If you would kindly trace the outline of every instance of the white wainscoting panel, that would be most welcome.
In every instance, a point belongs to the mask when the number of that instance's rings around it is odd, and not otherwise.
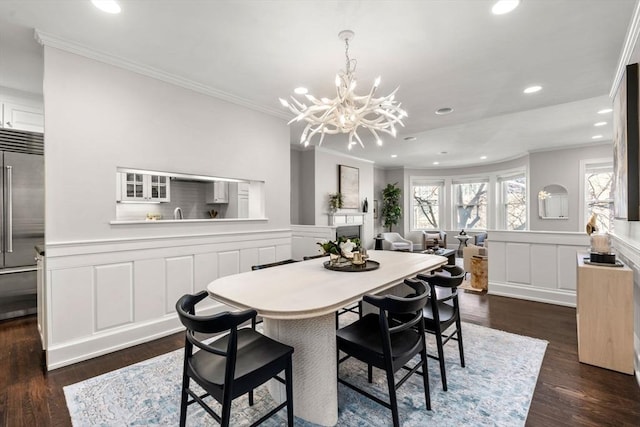
[[[93,267],[74,268],[61,271],[51,271],[51,283],[48,284],[50,299],[46,304],[50,315],[50,323],[58,326],[50,331],[51,343],[63,342],[93,333],[94,327],[94,320],[93,309],[94,305],[93,284]]]
[[[259,265],[271,263],[276,262],[276,254],[275,247],[265,247],[261,248],[258,248],[258,257],[257,261],[254,265]]]
[[[216,278],[218,277],[218,258],[216,252],[211,252],[207,253],[194,255],[194,293],[197,293],[203,290],[206,290],[207,285]],[[208,308],[214,306],[219,306],[218,302],[212,299],[207,299],[199,303],[199,309]]]
[[[184,293],[194,293],[205,289],[210,282],[222,276],[250,270],[250,266],[262,262],[260,255],[274,261],[291,258],[291,229],[262,230],[148,238],[116,239],[112,240],[46,243],[45,280],[43,296],[43,323],[47,369],[53,369],[162,337],[183,329],[175,312],[175,303]],[[199,314],[213,314],[230,308],[212,299],[206,299],[197,306]]]
[[[254,265],[260,264],[259,255],[259,248],[245,248],[240,251],[240,267],[239,272],[251,271],[251,267]]]
[[[165,260],[161,258],[138,260],[134,262],[134,316],[136,322],[142,322],[160,317],[165,314],[165,306],[166,296],[165,292],[166,286]]]
[[[589,238],[586,233],[556,232],[545,232],[501,231],[491,230],[489,234],[488,244],[489,254],[489,293],[504,296],[575,307],[576,303],[576,251],[585,251],[589,244]]]
[[[240,250],[235,250],[237,251],[224,252],[218,253],[218,265],[220,277],[224,277],[230,275],[237,274],[241,271],[240,268]]]
[[[531,257],[529,244],[517,243],[506,243],[506,265],[507,281],[512,283],[531,284],[531,277],[530,273],[531,267],[530,261]]]
[[[557,258],[558,262],[557,266],[558,270],[558,289],[567,290],[575,292],[577,288],[577,267],[574,263],[576,258],[576,251],[580,251],[580,248],[575,246],[558,246],[558,256]]]
[[[493,241],[487,246],[489,257],[488,261],[490,278],[497,282],[507,282],[507,269],[506,242],[497,241]]]
[[[549,247],[549,245],[537,244],[533,244],[530,246],[531,268],[531,285],[537,287],[554,289],[558,287],[557,278],[558,271],[557,270],[558,265],[557,250],[555,246]]]
[[[133,288],[133,263],[121,263],[123,264],[104,265],[95,267],[95,316],[96,332],[109,328],[133,322],[134,301]],[[118,304],[113,304],[115,300]]]
[[[181,297],[186,294],[190,294],[194,293],[194,278],[193,273],[194,269],[192,256],[183,256],[185,257],[167,258],[165,262],[166,274],[166,314],[171,314],[175,313],[175,302]]]
[[[336,226],[323,226],[301,225],[292,225],[292,229],[293,233],[292,238],[292,256],[294,259],[301,260],[305,256],[312,256],[320,253],[318,244],[316,242],[332,240],[336,238]]]

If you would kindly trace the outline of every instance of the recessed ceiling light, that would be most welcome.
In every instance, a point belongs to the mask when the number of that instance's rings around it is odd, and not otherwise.
[[[104,12],[112,14],[117,14],[121,12],[120,5],[114,0],[91,0],[94,6]]]
[[[506,14],[514,10],[519,4],[521,0],[498,0],[492,8],[492,13],[498,15]]]
[[[414,136],[408,136],[403,138],[405,139],[403,140],[408,141],[414,141],[418,139]]]
[[[482,160],[484,160],[488,158],[486,157],[488,156],[484,155],[479,158]]]
[[[596,135],[592,136],[592,139],[599,139],[603,137],[603,135]]]
[[[605,114],[609,113],[613,111],[613,109],[609,108],[604,108],[606,109],[602,109],[597,112],[599,114]]]
[[[453,108],[449,107],[444,107],[435,111],[435,114],[438,115],[444,115],[449,114],[453,112]]]
[[[294,93],[301,95],[307,94],[308,93],[308,89],[304,87],[298,87],[294,89]]]
[[[598,122],[593,125],[597,127],[603,126],[607,124],[607,122],[603,121],[602,122]]]
[[[433,165],[439,165],[440,162],[436,161],[435,162],[434,160]]]
[[[533,85],[535,86],[532,86],[525,88],[523,92],[526,94],[529,94],[537,92],[541,90],[542,88],[542,87],[538,85]]]
[[[393,158],[397,158],[398,157],[397,154],[393,154],[389,157]]]

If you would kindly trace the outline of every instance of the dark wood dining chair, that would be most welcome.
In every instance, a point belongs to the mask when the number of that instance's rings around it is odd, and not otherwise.
[[[292,359],[293,347],[280,343],[249,328],[238,329],[239,325],[256,316],[256,311],[251,309],[238,312],[225,312],[209,316],[196,316],[195,305],[208,296],[206,290],[194,295],[187,294],[180,298],[176,304],[176,309],[180,320],[186,329],[179,426],[185,426],[188,406],[196,402],[223,427],[228,427],[230,422],[232,401],[243,394],[249,394],[249,404],[253,405],[253,390],[267,381],[273,378],[285,384],[286,392],[286,401],[278,405],[250,426],[256,426],[286,407],[289,427],[294,426],[292,378]],[[204,400],[208,395],[222,405],[221,415],[217,414]],[[229,332],[211,343],[205,342],[199,334],[214,334],[223,332]],[[190,387],[190,380],[194,381],[206,392],[202,395]],[[278,376],[283,370],[285,374],[285,380]],[[201,350],[194,353],[194,346]]]
[[[431,409],[428,375],[425,333],[422,312],[428,298],[426,286],[422,281],[415,279],[405,279],[404,283],[414,289],[415,293],[407,297],[401,297],[390,295],[382,296],[366,294],[363,299],[379,309],[379,314],[370,313],[336,332],[338,350],[347,353],[345,357],[339,360],[340,364],[352,356],[368,365],[369,382],[372,382],[372,366],[384,370],[386,374],[389,397],[389,403],[339,377],[338,381],[346,386],[391,410],[394,427],[400,426],[396,391],[413,373],[422,373],[426,405],[427,409]],[[394,374],[402,368],[410,371],[396,383]],[[420,353],[420,361],[413,366],[407,366],[411,359]]]
[[[290,259],[286,259],[284,260],[283,260],[271,263],[256,265],[251,266],[251,270],[253,271],[283,265],[298,262],[298,260]]]
[[[435,335],[438,355],[430,355],[428,356],[439,361],[443,390],[447,391],[446,369],[444,355],[444,345],[451,339],[458,342],[459,354],[461,366],[465,367],[460,311],[457,289],[464,279],[465,271],[461,267],[447,265],[442,267],[442,271],[431,274],[418,274],[418,279],[427,282],[430,288],[430,294],[429,299],[423,311],[425,331]],[[453,330],[447,331],[452,325],[456,325]]]

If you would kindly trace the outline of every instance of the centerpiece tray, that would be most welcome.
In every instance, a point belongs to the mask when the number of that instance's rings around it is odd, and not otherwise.
[[[361,264],[354,264],[350,262],[341,263],[336,265],[331,265],[331,261],[326,261],[323,263],[324,267],[330,270],[346,272],[358,272],[369,271],[373,270],[378,269],[380,265],[379,262],[367,259],[366,261]]]

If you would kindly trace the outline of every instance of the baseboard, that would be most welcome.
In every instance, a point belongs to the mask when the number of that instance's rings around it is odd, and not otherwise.
[[[130,325],[115,330],[111,330],[107,333],[96,334],[86,338],[50,347],[46,352],[46,370],[52,370],[117,351],[122,349],[152,341],[184,330],[176,314],[172,314],[149,322]],[[218,304],[211,307],[200,310],[198,314],[210,315],[230,309],[226,306]]]
[[[488,288],[488,294],[508,297],[558,305],[572,307],[576,308],[576,295],[574,291],[564,291],[541,288],[516,284],[490,282]]]

